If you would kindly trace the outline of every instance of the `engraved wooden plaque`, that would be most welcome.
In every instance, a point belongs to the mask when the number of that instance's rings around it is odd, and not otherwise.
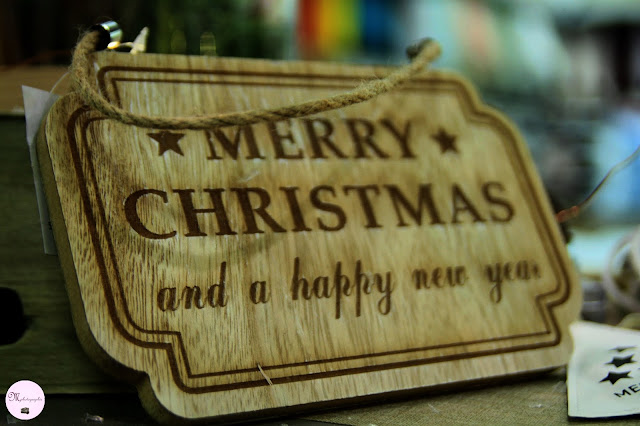
[[[144,129],[126,125],[88,109],[75,94],[57,102],[46,120],[38,151],[78,334],[89,354],[102,366],[137,385],[144,405],[157,419],[229,420],[288,412],[310,406],[329,406],[383,394],[494,378],[564,365],[572,348],[566,325],[578,315],[580,292],[542,185],[521,137],[502,115],[482,104],[468,83],[449,73],[430,71],[400,88],[365,103],[301,119],[201,131]],[[343,92],[365,80],[387,75],[389,68],[171,56],[103,53],[96,55],[96,78],[103,93],[113,102],[133,111],[152,115],[179,116],[280,106]]]

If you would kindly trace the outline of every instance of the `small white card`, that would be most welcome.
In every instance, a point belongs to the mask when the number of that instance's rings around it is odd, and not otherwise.
[[[567,377],[568,405],[568,416],[589,418],[622,416],[640,413],[640,332],[632,330],[581,321],[570,325],[574,341],[574,352],[568,366]]]
[[[46,254],[56,255],[57,253],[50,220],[38,163],[35,139],[41,123],[47,113],[59,96],[50,92],[22,85],[25,112],[27,143],[29,151],[40,218],[44,250]]]

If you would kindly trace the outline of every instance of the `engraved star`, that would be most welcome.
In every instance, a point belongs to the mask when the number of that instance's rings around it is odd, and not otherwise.
[[[601,383],[606,381],[610,381],[611,385],[615,384],[618,380],[626,378],[631,378],[629,375],[630,371],[627,371],[619,373],[613,372],[609,372],[607,376],[599,382]]]
[[[612,361],[609,362],[604,365],[609,364],[613,365],[617,368],[623,365],[631,363],[636,363],[632,359],[634,355],[630,355],[626,357],[613,357]]]
[[[451,151],[457,153],[459,153],[455,145],[456,140],[456,136],[447,133],[444,129],[440,127],[437,134],[431,135],[434,140],[440,145],[441,153],[446,153],[444,152]]]
[[[621,346],[611,349],[611,351],[623,352],[623,351],[636,348],[636,346]]]
[[[180,133],[173,133],[169,131],[164,130],[157,133],[148,133],[147,135],[157,142],[159,147],[158,156],[162,156],[165,152],[170,150],[180,155],[184,156],[184,155],[178,143],[183,136],[184,138],[184,134]]]

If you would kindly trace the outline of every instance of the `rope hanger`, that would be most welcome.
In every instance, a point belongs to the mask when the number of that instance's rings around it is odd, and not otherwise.
[[[71,70],[81,95],[89,105],[109,117],[124,123],[140,127],[158,129],[202,130],[220,127],[249,125],[261,122],[269,122],[292,118],[299,118],[364,102],[388,91],[412,78],[440,55],[441,50],[439,45],[431,39],[425,39],[407,49],[407,55],[413,59],[410,63],[392,72],[384,78],[371,80],[362,84],[351,91],[329,97],[287,106],[268,109],[258,109],[229,113],[222,113],[199,116],[163,117],[132,113],[111,103],[97,88],[90,76],[91,57],[94,52],[104,49],[115,38],[119,39],[122,33],[116,23],[112,21],[94,27],[82,37],[74,52]]]

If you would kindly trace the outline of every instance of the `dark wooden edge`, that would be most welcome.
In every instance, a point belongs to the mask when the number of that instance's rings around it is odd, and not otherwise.
[[[138,387],[139,395],[143,407],[151,416],[162,424],[173,425],[204,425],[232,424],[261,421],[283,417],[300,416],[316,414],[337,410],[348,409],[375,403],[389,403],[400,402],[408,399],[425,397],[448,392],[454,392],[471,387],[475,389],[501,385],[506,385],[526,380],[531,380],[542,375],[551,373],[564,365],[557,365],[536,370],[450,383],[395,391],[391,391],[368,395],[278,408],[246,412],[230,415],[192,419],[180,417],[169,411],[156,399],[148,379],[141,382]]]
[[[145,375],[144,373],[134,370],[119,363],[109,356],[96,340],[91,332],[85,312],[68,236],[62,210],[60,198],[57,187],[51,159],[49,152],[45,129],[49,126],[50,114],[41,124],[36,140],[36,145],[38,160],[43,180],[43,184],[49,209],[55,241],[64,277],[66,290],[69,297],[72,321],[81,346],[91,359],[107,373],[117,379],[123,379],[132,384],[138,383]],[[52,110],[61,103],[74,101],[74,95],[69,95],[61,98],[53,105]]]

